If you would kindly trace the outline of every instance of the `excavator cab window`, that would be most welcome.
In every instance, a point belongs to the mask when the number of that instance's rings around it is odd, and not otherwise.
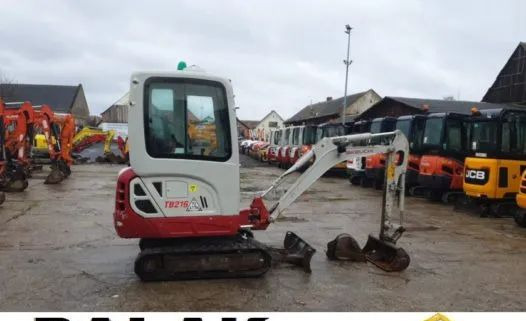
[[[154,78],[147,81],[145,88],[145,122],[145,131],[147,152],[154,158],[183,158],[226,161],[231,155],[230,130],[225,88],[218,82],[186,79],[171,80],[159,79]]]
[[[434,146],[432,147],[440,146],[442,140],[442,136],[444,124],[444,118],[435,117],[437,118],[431,118],[427,119],[424,131],[423,144],[429,146]]]
[[[491,153],[496,151],[497,147],[498,127],[498,123],[494,120],[482,120],[480,121],[475,121],[472,123],[471,130],[470,147],[473,152],[484,153]],[[503,138],[505,136],[503,132]]]
[[[279,144],[281,138],[282,130],[279,130],[275,131],[273,136],[272,145],[279,145]]]
[[[448,119],[446,123],[446,141],[443,149],[449,151],[457,152],[461,152],[463,149],[462,138],[465,136],[463,135],[462,122],[457,119]]]
[[[515,156],[526,156],[526,115],[520,115],[513,113],[509,113],[503,120],[502,124],[501,145],[501,151]]]
[[[305,145],[309,145],[317,143],[316,142],[316,130],[317,128],[313,126],[307,126],[304,128],[303,137],[303,142],[301,142]]]
[[[294,127],[292,134],[292,145],[296,146],[300,144],[300,134],[301,128],[299,127],[295,128]]]

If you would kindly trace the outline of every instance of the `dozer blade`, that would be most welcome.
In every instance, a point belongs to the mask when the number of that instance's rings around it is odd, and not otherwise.
[[[299,266],[303,268],[306,273],[310,273],[312,272],[310,264],[313,255],[315,254],[316,250],[305,241],[296,234],[290,231],[289,230],[286,234],[284,241],[284,248],[282,249],[269,248],[271,251],[275,260],[279,262],[284,262]]]
[[[389,272],[403,271],[407,268],[410,262],[410,258],[405,250],[388,241],[384,241],[370,234],[368,240],[362,251],[364,254],[367,260],[383,270]]]
[[[57,184],[64,180],[65,176],[57,167],[52,167],[50,174],[49,174],[44,182],[44,184]]]
[[[327,257],[331,260],[341,260],[361,262],[365,262],[366,258],[359,245],[357,241],[350,235],[346,233],[343,233],[338,235],[335,239],[327,244]]]

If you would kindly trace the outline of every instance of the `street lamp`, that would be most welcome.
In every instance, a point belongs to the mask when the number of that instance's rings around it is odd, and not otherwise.
[[[347,92],[348,78],[348,74],[349,66],[351,65],[352,61],[353,60],[349,60],[350,44],[350,34],[352,29],[348,24],[344,27],[346,28],[345,32],[348,36],[347,57],[347,59],[343,61],[346,66],[345,87],[344,93],[344,97],[342,109],[342,124],[345,124],[345,112],[347,105]]]

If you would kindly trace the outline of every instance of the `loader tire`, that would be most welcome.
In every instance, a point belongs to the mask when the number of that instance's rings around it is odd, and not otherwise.
[[[518,226],[519,225],[521,227],[526,228],[526,210],[523,210],[519,209],[515,211],[514,215],[514,219]]]

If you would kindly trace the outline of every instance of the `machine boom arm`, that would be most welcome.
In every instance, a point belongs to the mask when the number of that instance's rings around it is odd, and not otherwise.
[[[285,194],[270,209],[270,222],[275,221],[287,207],[291,204],[321,176],[336,164],[358,157],[363,157],[380,153],[386,154],[386,180],[384,186],[382,216],[382,225],[379,237],[395,242],[400,236],[403,231],[402,224],[404,205],[404,180],[409,150],[407,138],[399,131],[376,134],[369,133],[325,138],[319,142],[294,165],[280,176],[274,182],[262,195],[263,197],[283,183],[286,177],[305,166],[309,161],[314,158],[313,164],[290,186]],[[400,226],[394,226],[390,220],[398,194],[398,207],[400,211]]]

